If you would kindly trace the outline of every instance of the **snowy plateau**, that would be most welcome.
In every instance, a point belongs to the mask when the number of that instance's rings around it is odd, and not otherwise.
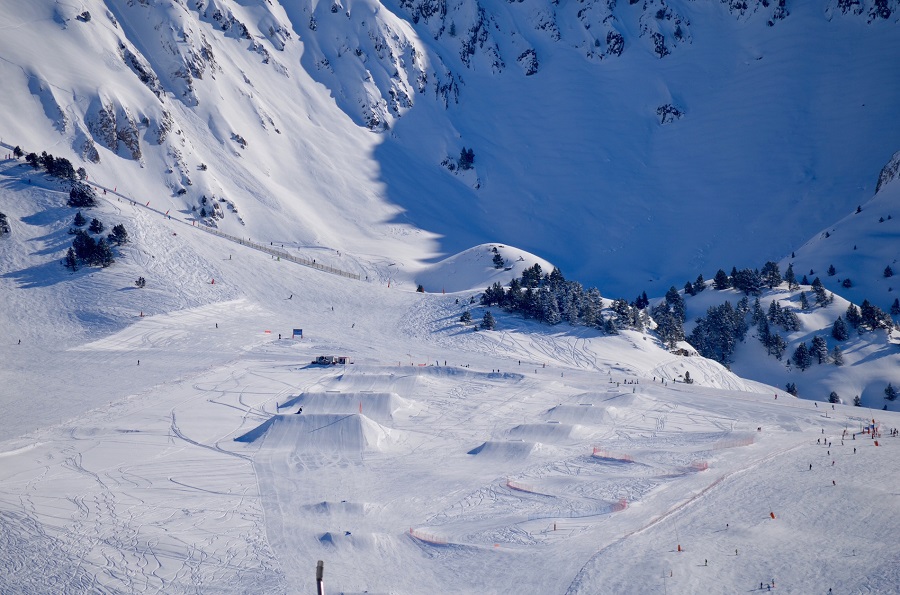
[[[330,0],[0,0],[0,552],[0,593],[315,593],[317,561],[323,561],[326,593],[900,594],[900,387],[900,61],[900,0]],[[322,355],[346,358],[335,366],[312,363]],[[94,206],[68,203],[95,194]]]

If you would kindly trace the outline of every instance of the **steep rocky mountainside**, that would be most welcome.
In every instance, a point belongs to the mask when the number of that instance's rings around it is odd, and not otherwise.
[[[451,253],[485,241],[508,241],[550,258],[578,277],[617,292],[665,288],[669,283],[734,264],[749,266],[781,256],[873,192],[872,180],[898,143],[880,123],[900,96],[900,81],[885,75],[897,43],[898,0],[833,0],[822,7],[794,6],[785,0],[663,1],[436,0],[296,2],[264,0],[89,0],[78,5],[4,0],[4,104],[10,108],[0,119],[3,138],[26,149],[76,157],[100,181],[234,232],[355,252],[354,236],[382,237],[385,257],[403,259],[412,270],[420,259]],[[733,219],[746,222],[740,230],[721,231]]]

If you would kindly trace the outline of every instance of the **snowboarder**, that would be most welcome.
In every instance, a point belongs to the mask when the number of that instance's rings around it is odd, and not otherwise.
[[[287,299],[292,299],[292,295],[294,294],[290,294],[289,298]]]
[[[303,407],[299,407],[298,412],[297,410],[296,414],[302,414],[303,409],[301,408]]]
[[[18,340],[18,345],[21,345],[21,339]]]
[[[810,462],[809,467],[810,472],[812,469],[812,465]]]
[[[217,329],[218,328],[218,324],[216,322],[215,324],[215,328]]]
[[[138,367],[140,365],[140,361],[138,358],[137,363]]]

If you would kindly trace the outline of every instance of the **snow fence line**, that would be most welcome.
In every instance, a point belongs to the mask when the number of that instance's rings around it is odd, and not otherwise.
[[[444,546],[448,545],[448,539],[410,528],[409,530],[409,534],[412,538],[427,544]]]
[[[610,451],[598,447],[594,447],[591,457],[593,457],[631,463],[635,461],[632,456],[627,454]]]
[[[312,260],[291,255],[287,253],[271,247],[256,243],[222,232],[210,227],[200,224],[196,228],[243,245],[259,250],[289,261],[336,275],[356,280],[360,280],[360,275],[329,266],[318,263]]]
[[[180,223],[232,241],[239,244],[244,245],[286,260],[325,272],[351,279],[359,280],[361,275],[318,263],[313,260],[295,256],[271,247],[256,243],[222,232],[198,222],[194,225],[179,219],[173,219]],[[130,201],[135,206],[139,206],[168,218],[172,219],[168,210],[164,212],[150,206],[150,202],[140,203],[133,198],[117,191],[115,187],[111,190],[95,182],[87,180],[86,183],[93,187],[102,189],[107,192]]]
[[[535,489],[532,485],[507,479],[505,486],[510,489],[527,493],[544,496],[549,496],[551,495],[539,491]]]

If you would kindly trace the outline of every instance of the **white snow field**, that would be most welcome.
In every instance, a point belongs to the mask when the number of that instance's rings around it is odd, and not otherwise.
[[[13,231],[0,242],[0,397],[0,593],[313,593],[317,560],[324,560],[327,593],[748,593],[774,581],[780,593],[896,593],[900,582],[898,495],[900,491],[900,439],[888,435],[900,422],[899,413],[805,401],[739,377],[707,359],[671,355],[646,335],[628,331],[610,337],[582,327],[548,327],[495,311],[497,331],[475,331],[458,320],[467,308],[478,321],[484,309],[469,302],[475,291],[417,294],[409,284],[388,286],[390,266],[359,260],[370,279],[348,279],[285,261],[109,197],[89,213],[110,225],[125,220],[131,239],[110,268],[67,271],[58,262],[72,213],[41,175],[26,184],[5,168],[0,199]],[[482,288],[494,273],[490,261],[473,258],[457,275]],[[348,356],[352,364],[322,367],[308,363],[319,355]],[[881,437],[860,433],[874,420]],[[139,274],[147,277],[146,289],[134,287]],[[688,371],[696,384],[675,382]]]

